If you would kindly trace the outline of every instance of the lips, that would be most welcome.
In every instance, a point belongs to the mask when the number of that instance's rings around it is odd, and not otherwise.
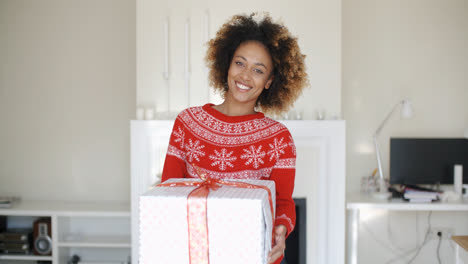
[[[247,91],[253,88],[251,87],[250,87],[241,83],[237,82],[236,81],[236,85],[240,90],[245,91]]]

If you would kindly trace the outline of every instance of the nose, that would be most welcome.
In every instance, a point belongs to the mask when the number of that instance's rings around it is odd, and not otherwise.
[[[248,67],[244,67],[246,68],[243,68],[240,74],[240,77],[245,81],[249,81],[251,77],[251,72],[249,68]]]

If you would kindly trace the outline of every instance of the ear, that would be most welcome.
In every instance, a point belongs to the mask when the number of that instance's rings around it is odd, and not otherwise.
[[[274,77],[272,74],[265,85],[265,89],[269,89],[274,78]]]

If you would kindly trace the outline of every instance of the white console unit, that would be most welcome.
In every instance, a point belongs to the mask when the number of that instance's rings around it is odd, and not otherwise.
[[[32,223],[37,219],[43,217],[50,218],[52,231],[52,256],[0,254],[0,263],[35,263],[39,261],[49,261],[53,264],[67,263],[73,255],[78,255],[82,261],[97,261],[109,263],[126,263],[129,259],[131,254],[130,211],[129,204],[109,202],[75,202],[37,201],[21,201],[14,204],[10,209],[0,209],[0,216],[7,216],[9,227],[32,227]]]

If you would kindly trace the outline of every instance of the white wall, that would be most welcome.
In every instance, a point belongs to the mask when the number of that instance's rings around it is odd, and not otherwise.
[[[372,136],[379,125],[398,100],[408,97],[413,101],[414,117],[410,120],[400,120],[397,113],[387,124],[380,137],[383,147],[384,173],[388,176],[388,137],[394,136],[455,137],[462,137],[464,129],[468,126],[468,48],[468,6],[464,0],[440,1],[436,0],[426,1],[355,0],[343,2],[343,94],[342,101],[344,117],[348,122],[348,192],[359,191],[359,178],[370,173],[376,167]]]
[[[337,0],[321,0],[309,1],[305,0],[281,1],[222,1],[212,0],[198,1],[176,0],[137,0],[137,102],[139,106],[148,107],[156,107],[158,112],[170,111],[178,112],[188,106],[187,94],[184,81],[184,28],[186,20],[190,18],[190,67],[192,74],[190,93],[190,105],[202,105],[209,101],[220,102],[209,91],[207,87],[207,75],[204,60],[206,49],[205,43],[206,39],[205,15],[208,11],[210,20],[209,27],[210,37],[214,37],[219,27],[235,14],[257,11],[268,11],[274,19],[280,19],[298,39],[302,52],[306,54],[306,63],[310,78],[311,87],[307,89],[296,105],[297,109],[304,112],[304,119],[315,119],[317,109],[324,108],[328,116],[341,115],[341,2]],[[170,78],[169,82],[164,81],[162,73],[164,69],[164,35],[163,26],[165,18],[169,16],[170,26]],[[168,97],[170,101],[168,106]]]
[[[380,136],[384,174],[389,175],[389,136],[425,137],[463,137],[463,130],[468,127],[468,7],[465,0],[415,0],[411,1],[397,0],[354,0],[343,2],[343,76],[342,103],[343,115],[347,122],[347,193],[359,192],[361,176],[369,176],[377,165],[371,137],[380,123],[397,101],[406,97],[412,99],[415,112],[412,120],[400,120],[397,114],[389,121]],[[384,263],[395,256],[398,249],[393,251],[379,243],[379,238],[387,246],[406,248],[416,245],[418,237],[422,240],[424,229],[427,225],[426,213],[415,214],[409,213],[388,213],[384,211],[362,217],[366,219],[361,230],[360,263]],[[452,226],[458,234],[468,234],[467,214],[449,214],[434,213],[432,220],[432,226]],[[414,263],[436,263],[436,241],[431,241]],[[441,247],[444,263],[453,263],[450,246],[445,241]],[[420,223],[419,227],[420,233],[416,232],[416,222]],[[371,233],[378,234],[374,238]]]
[[[281,3],[253,3],[207,1],[194,3],[190,1],[132,1],[118,0],[65,2],[57,0],[34,1],[30,0],[1,0],[0,8],[0,100],[0,195],[19,195],[24,199],[63,200],[129,200],[129,119],[134,118],[135,103],[157,105],[160,110],[167,106],[166,89],[161,85],[162,33],[162,21],[168,14],[171,18],[171,36],[172,104],[176,112],[185,107],[183,81],[183,23],[188,16],[191,20],[191,35],[192,105],[199,105],[208,101],[203,59],[205,51],[202,31],[205,11],[209,10],[211,37],[219,26],[235,13],[263,10],[266,5],[274,18],[282,18],[294,35],[299,36],[300,45],[306,54],[311,86],[297,104],[306,119],[314,118],[316,108],[325,108],[329,114],[341,114],[340,17],[340,1],[298,1],[287,11]],[[138,39],[138,88],[135,87],[135,39]],[[308,13],[302,12],[306,6]],[[134,25],[137,18],[139,26]]]
[[[129,120],[134,116],[135,107],[135,3],[126,0],[74,1],[48,0],[1,0],[0,6],[0,195],[15,195],[27,199],[56,200],[129,200]]]

